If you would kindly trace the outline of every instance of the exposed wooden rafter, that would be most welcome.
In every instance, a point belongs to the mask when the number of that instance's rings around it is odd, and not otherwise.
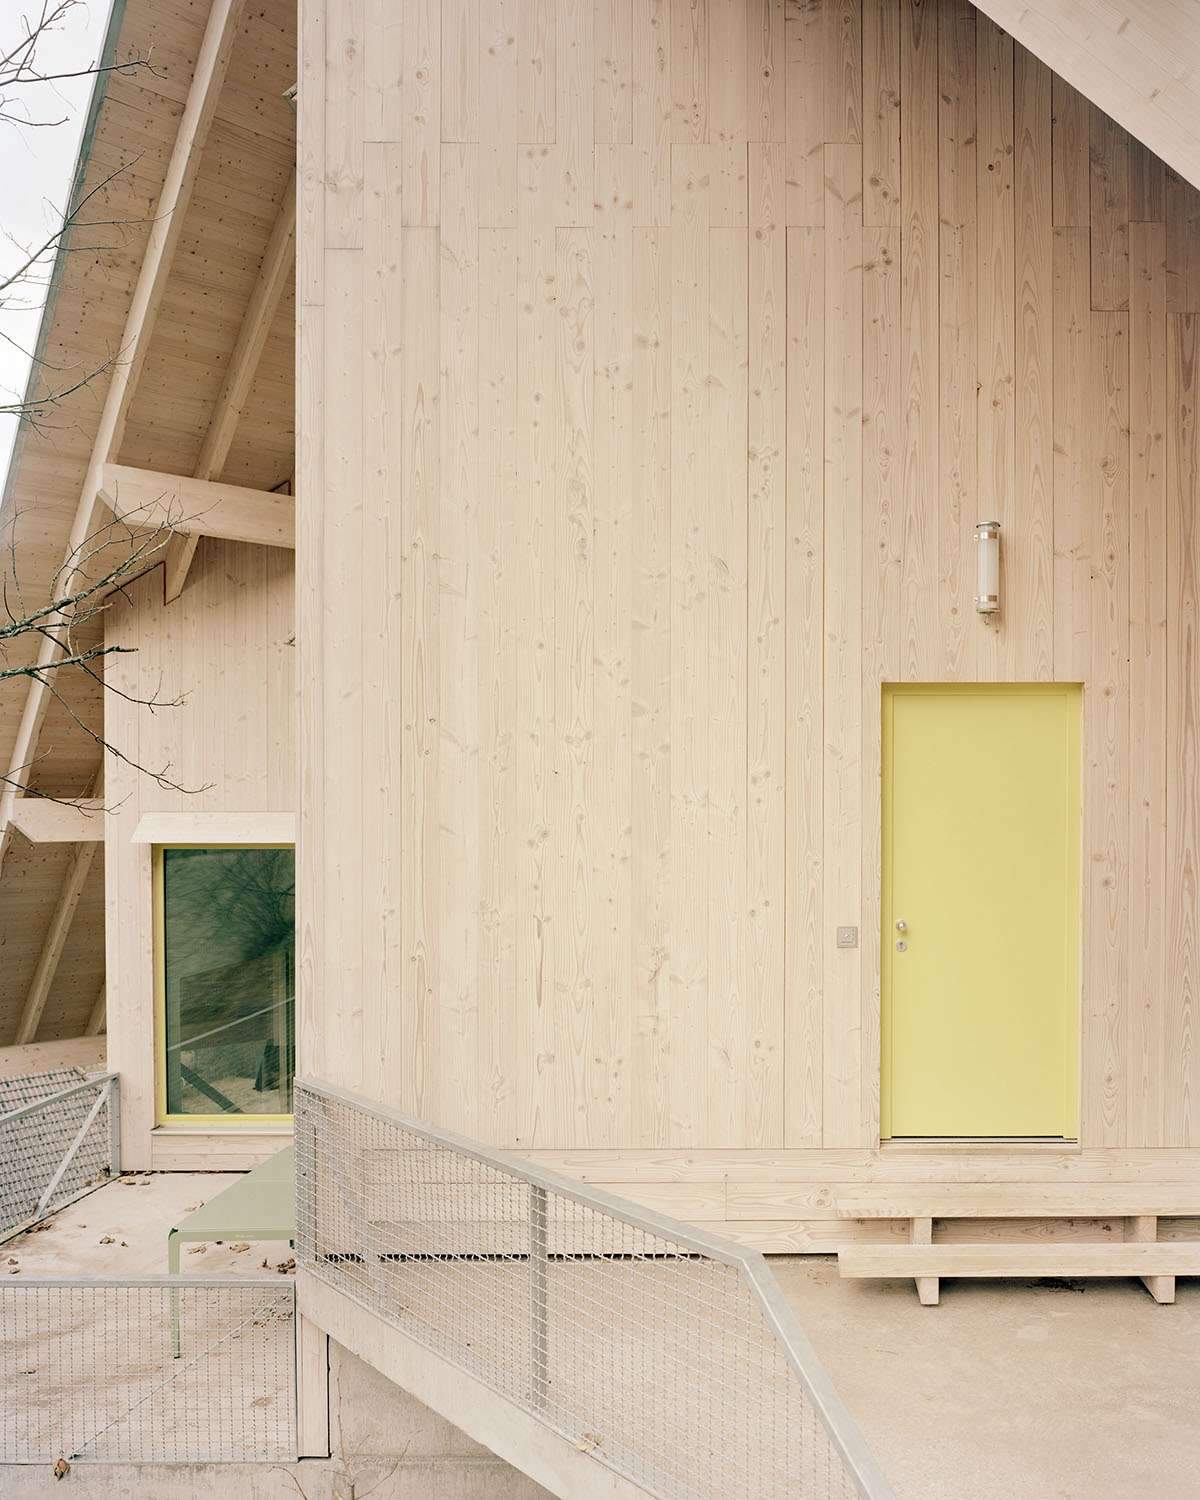
[[[294,174],[287,186],[238,335],[195,470],[195,478],[206,481],[217,480],[224,468],[238,423],[250,393],[272,323],[293,271],[295,258],[296,202]],[[174,537],[167,548],[164,589],[167,603],[177,598],[184,586],[201,533],[198,529]]]
[[[76,845],[23,1007],[14,1041],[18,1045],[35,1040],[38,1028],[99,841],[93,836]],[[96,777],[85,804],[101,808],[104,783],[103,764]],[[104,815],[102,810],[94,814],[93,823],[102,826]]]
[[[208,21],[151,228],[120,345],[122,356],[114,365],[68,545],[60,582],[60,593],[69,593],[75,580],[83,544],[95,529],[96,503],[104,466],[118,454],[132,400],[143,368],[196,179],[203,148],[214,117],[239,26],[244,0],[212,0]],[[8,770],[9,779],[0,796],[0,865],[9,843],[13,807],[34,756],[50,695],[44,680],[32,677]],[[47,636],[37,657],[40,665],[48,668],[58,654],[58,645]]]
[[[147,527],[165,524],[174,525],[182,535],[203,536],[293,549],[295,532],[293,496],[118,465],[105,465],[99,495],[116,515]]]
[[[17,1046],[34,1040],[67,939],[77,906],[97,848],[95,840],[77,845],[54,913],[22,1012],[14,1040]]]
[[[102,984],[91,1013],[85,1031],[85,1036],[96,1036],[106,1029],[106,984]]]
[[[62,802],[36,797],[21,797],[13,804],[12,825],[33,843],[101,841],[104,837],[104,817],[101,803],[95,799],[85,799],[75,802]]]

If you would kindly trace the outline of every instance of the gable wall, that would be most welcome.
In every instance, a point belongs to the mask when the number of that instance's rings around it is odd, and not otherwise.
[[[139,821],[145,813],[290,812],[296,807],[293,588],[294,559],[290,551],[203,538],[184,592],[170,606],[163,603],[162,568],[154,568],[116,599],[107,618],[106,643],[119,649],[106,657],[105,734],[122,755],[106,755],[105,897],[108,1066],[121,1074],[123,1164],[128,1168],[220,1169],[246,1165],[281,1145],[275,1133],[247,1127],[213,1132],[181,1127],[152,1137],[156,1114],[154,906],[151,845],[132,842]]]
[[[819,1149],[843,1172],[873,1171],[878,1136],[879,698],[883,680],[1065,680],[1085,683],[1082,1157],[1101,1175],[1139,1150],[1200,1143],[1200,975],[1196,464],[1200,289],[1200,196],[963,0],[565,0],[556,6],[405,0],[384,23],[366,0],[306,0],[301,12],[300,481],[302,1068],[446,1125],[585,1169],[597,1149],[610,1179],[709,1177],[684,1205],[693,1217],[725,1217],[729,1165],[776,1180]],[[974,613],[974,522],[995,517],[1004,525],[1004,612],[993,622]],[[834,947],[838,924],[861,927],[859,950]],[[761,1196],[730,1217],[767,1218]]]

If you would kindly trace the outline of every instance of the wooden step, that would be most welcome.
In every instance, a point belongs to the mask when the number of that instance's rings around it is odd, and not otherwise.
[[[856,1244],[839,1251],[839,1274],[844,1278],[911,1278],[933,1282],[931,1301],[936,1301],[938,1277],[999,1278],[1087,1278],[1133,1276],[1170,1281],[1169,1295],[1155,1300],[1173,1300],[1173,1278],[1179,1275],[1200,1276],[1200,1241],[1142,1242],[1132,1239],[1124,1242],[1104,1243],[991,1244],[917,1243],[904,1245]]]
[[[991,1183],[960,1185],[883,1186],[837,1193],[836,1204],[839,1215],[850,1219],[986,1218],[1096,1217],[1200,1217],[1200,1183],[1080,1183]]]

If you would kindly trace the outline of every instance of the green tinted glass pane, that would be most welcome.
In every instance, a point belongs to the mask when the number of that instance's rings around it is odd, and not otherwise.
[[[163,918],[165,981],[165,1056],[167,1113],[199,1116],[290,1113],[294,1058],[294,853],[293,849],[164,849],[163,854]]]

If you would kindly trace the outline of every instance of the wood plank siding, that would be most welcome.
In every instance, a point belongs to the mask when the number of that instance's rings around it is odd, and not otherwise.
[[[178,1154],[162,1131],[152,1135],[156,1117],[156,986],[152,845],[134,838],[146,813],[185,814],[198,825],[206,813],[240,814],[293,813],[296,803],[296,739],[292,553],[281,549],[202,538],[183,594],[164,605],[162,573],[156,568],[130,585],[106,617],[106,643],[117,649],[107,657],[106,734],[131,757],[107,756],[105,865],[108,1067],[121,1073],[123,1162],[126,1167],[189,1170],[201,1159],[213,1170],[238,1163],[226,1137],[189,1126]],[[277,1139],[254,1130],[255,1158],[279,1148]],[[211,836],[201,830],[184,841],[205,843]],[[162,705],[152,712],[140,704],[152,699]]]
[[[879,1157],[880,687],[886,681],[1063,681],[1084,683],[1081,1157],[1119,1178],[1145,1170],[1152,1152],[1200,1147],[1200,524],[1200,195],[964,0],[654,0],[545,7],[402,0],[389,27],[369,0],[301,0],[298,615],[301,648],[301,1071],[506,1147],[547,1152],[570,1170],[604,1152],[606,1182],[666,1180],[692,1158],[704,1218],[729,1218],[773,1248],[825,1247],[829,1183],[868,1178]],[[976,520],[1003,523],[1003,610],[974,612]],[[949,1179],[977,1176],[987,1153],[929,1157]],[[771,1172],[826,1159],[794,1192],[773,1189]],[[740,1161],[756,1163],[754,1190],[725,1188]],[[841,925],[860,928],[858,948],[835,946]]]

